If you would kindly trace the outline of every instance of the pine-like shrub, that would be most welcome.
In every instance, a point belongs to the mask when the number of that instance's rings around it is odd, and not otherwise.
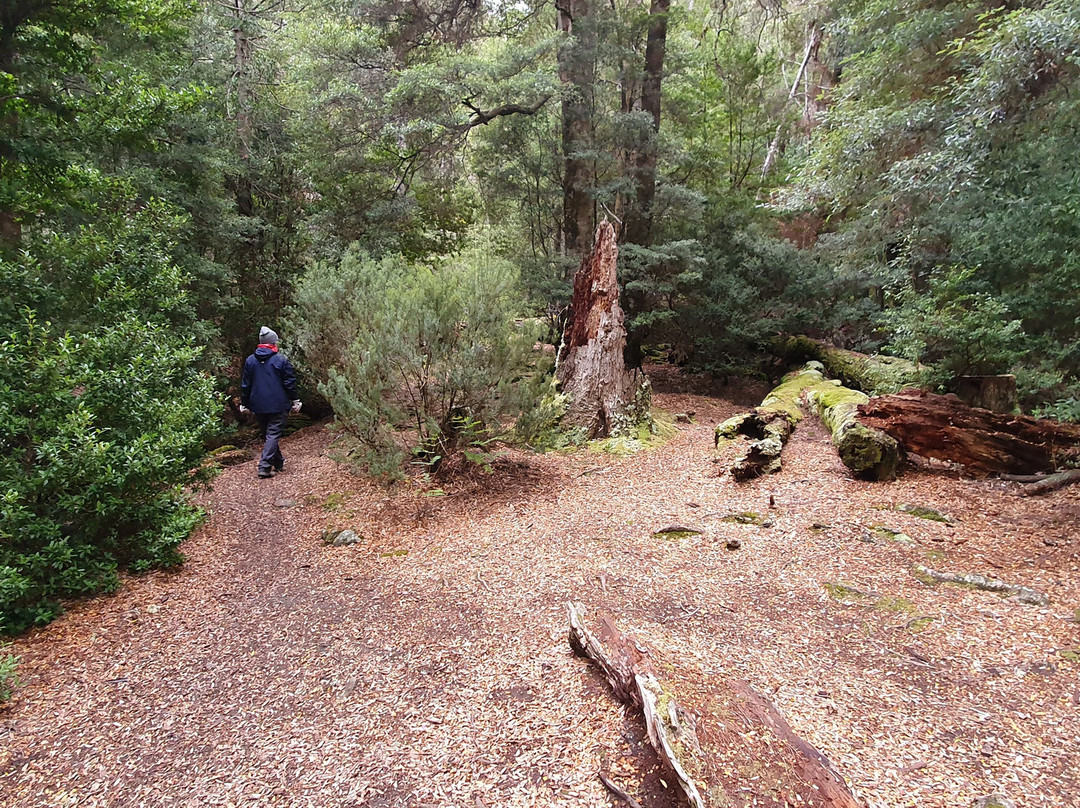
[[[338,263],[314,265],[297,287],[293,329],[306,361],[321,379],[320,389],[333,406],[339,427],[358,441],[358,460],[374,474],[396,476],[410,457],[431,467],[463,448],[473,457],[483,457],[479,450],[501,431],[501,416],[518,414],[530,396],[535,335],[531,326],[517,321],[522,303],[517,274],[508,262],[475,251],[448,258],[433,266],[414,264],[394,255],[377,261],[352,248]]]

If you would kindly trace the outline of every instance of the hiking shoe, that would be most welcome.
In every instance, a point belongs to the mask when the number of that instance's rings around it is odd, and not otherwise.
[[[275,472],[282,472],[284,465],[284,458],[274,463],[273,466]]]
[[[270,468],[260,468],[258,471],[258,477],[263,478],[269,478],[273,477],[275,473],[274,469]]]

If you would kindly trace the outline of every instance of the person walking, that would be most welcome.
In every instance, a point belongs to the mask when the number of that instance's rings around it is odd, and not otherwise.
[[[286,356],[279,352],[277,333],[265,326],[260,329],[258,346],[253,354],[247,357],[242,374],[240,412],[252,412],[258,421],[265,441],[258,467],[258,477],[267,479],[283,469],[284,458],[278,445],[290,412],[299,412],[302,405],[297,393],[294,369]]]

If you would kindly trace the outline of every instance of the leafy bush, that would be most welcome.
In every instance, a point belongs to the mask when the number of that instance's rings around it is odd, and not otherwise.
[[[316,264],[297,286],[293,328],[305,360],[321,377],[320,389],[333,405],[340,427],[360,443],[360,460],[373,474],[397,476],[409,455],[432,467],[462,447],[481,448],[500,431],[499,416],[519,413],[533,386],[526,382],[533,360],[534,335],[515,321],[521,302],[517,276],[510,264],[477,251],[446,259],[433,267],[410,263],[398,255],[375,261],[354,247],[336,264]]]
[[[137,211],[102,212],[95,227],[30,239],[18,262],[0,260],[0,275],[17,280],[15,300],[0,309],[0,629],[10,633],[47,622],[59,612],[61,599],[115,589],[120,568],[136,571],[180,562],[178,546],[200,520],[200,512],[189,504],[182,490],[202,456],[204,438],[215,428],[213,415],[218,406],[210,381],[196,366],[200,352],[188,335],[190,316],[182,289],[184,278],[169,261],[170,243],[152,204]]]
[[[185,501],[180,487],[200,458],[214,402],[209,383],[193,367],[198,351],[174,348],[161,328],[129,322],[107,327],[92,335],[56,337],[32,318],[0,344],[0,610],[12,631],[48,622],[58,611],[59,599],[115,589],[119,565],[136,571],[180,562],[178,546],[199,521],[199,512]]]
[[[1022,356],[1025,337],[1021,322],[1010,318],[1008,309],[1001,301],[977,288],[974,269],[954,268],[930,280],[928,293],[919,293],[909,288],[899,295],[900,306],[883,314],[883,320],[893,333],[890,351],[913,361],[932,364],[931,382],[943,382],[956,376],[976,374],[984,375],[1005,372]]]
[[[6,652],[8,646],[0,646],[0,704],[6,701],[10,698],[13,688],[19,684],[19,680],[16,672],[19,658]]]

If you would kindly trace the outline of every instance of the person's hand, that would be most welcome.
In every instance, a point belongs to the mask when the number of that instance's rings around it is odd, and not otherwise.
[[[301,410],[302,404],[302,400],[292,400],[291,412],[297,413]]]
[[[238,409],[240,413],[245,414],[251,413],[250,412],[250,410],[245,406],[241,404]]]

